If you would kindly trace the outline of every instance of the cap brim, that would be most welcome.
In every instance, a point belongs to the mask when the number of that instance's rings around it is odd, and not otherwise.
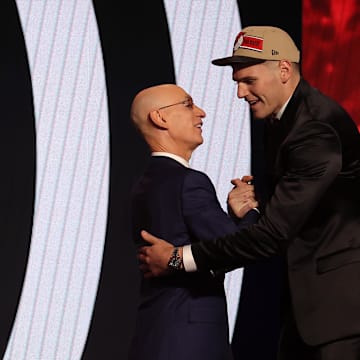
[[[230,57],[223,58],[212,60],[212,64],[219,66],[234,65],[240,65],[245,67],[255,65],[266,61],[267,60],[249,57],[241,56],[232,56]]]

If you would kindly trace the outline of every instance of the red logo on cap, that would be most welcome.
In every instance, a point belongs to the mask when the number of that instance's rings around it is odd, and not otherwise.
[[[234,47],[234,51],[235,51],[240,48],[248,49],[258,51],[263,51],[263,38],[252,36],[247,35],[243,32],[240,32],[237,36],[235,40]]]

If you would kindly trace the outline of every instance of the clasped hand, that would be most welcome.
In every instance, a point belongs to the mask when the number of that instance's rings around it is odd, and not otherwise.
[[[240,218],[244,217],[248,211],[258,207],[258,203],[255,198],[255,192],[254,187],[251,183],[253,176],[245,176],[240,179],[238,178],[231,180],[231,182],[234,186],[232,190],[229,192],[227,202],[233,214]]]

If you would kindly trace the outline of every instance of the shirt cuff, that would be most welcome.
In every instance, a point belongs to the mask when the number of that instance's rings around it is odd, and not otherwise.
[[[197,267],[194,259],[192,253],[191,249],[191,245],[187,245],[183,246],[183,262],[184,268],[186,272],[195,272],[197,271]]]

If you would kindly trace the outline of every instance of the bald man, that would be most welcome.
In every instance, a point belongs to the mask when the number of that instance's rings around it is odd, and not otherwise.
[[[172,84],[165,84],[141,90],[135,97],[131,107],[131,119],[146,141],[152,153],[148,166],[143,174],[134,186],[132,194],[132,215],[134,240],[139,246],[144,244],[140,234],[141,230],[145,228],[158,236],[172,240],[173,246],[181,246],[231,233],[257,220],[256,203],[253,186],[246,183],[249,177],[234,182],[239,190],[236,196],[230,196],[229,203],[238,218],[234,219],[224,212],[220,205],[213,185],[207,175],[189,167],[189,161],[194,150],[203,143],[202,129],[205,112],[193,102],[191,96],[180,87]],[[133,360],[197,360],[201,359],[214,360],[226,360],[232,358],[229,345],[226,301],[223,283],[225,273],[179,273],[174,270],[174,276],[156,279],[147,277],[145,272],[142,277],[136,327],[129,358]],[[179,257],[175,254],[169,262],[169,267],[183,266],[177,262]]]

